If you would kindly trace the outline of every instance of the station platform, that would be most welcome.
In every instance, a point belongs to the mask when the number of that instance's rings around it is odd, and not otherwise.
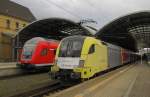
[[[4,63],[0,63],[0,69],[15,68],[16,68],[16,62],[6,62]]]
[[[122,67],[118,69],[105,74],[96,78],[82,83],[73,87],[67,89],[63,91],[57,93],[53,95],[49,95],[48,97],[150,97],[150,66],[144,63],[143,64],[137,63],[135,64],[134,64]]]

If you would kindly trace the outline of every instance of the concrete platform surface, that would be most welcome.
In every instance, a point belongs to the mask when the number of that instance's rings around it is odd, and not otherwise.
[[[0,63],[0,69],[15,68],[16,68],[16,62],[8,62],[4,63]]]
[[[65,90],[52,95],[52,94],[47,97],[150,97],[150,66],[149,66],[145,64],[133,64],[135,65],[126,66],[98,77],[94,79],[90,80],[78,85]]]

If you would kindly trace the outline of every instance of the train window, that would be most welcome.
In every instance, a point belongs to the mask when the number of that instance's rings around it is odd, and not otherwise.
[[[10,20],[8,18],[6,21],[6,28],[9,29],[10,29]]]
[[[25,24],[21,25],[24,27],[27,25]]]
[[[16,30],[19,30],[19,24],[20,23],[16,22]]]
[[[91,54],[95,52],[95,45],[93,44],[90,48],[88,54]]]
[[[41,51],[41,56],[46,56],[48,52],[48,50],[49,49],[45,48]]]

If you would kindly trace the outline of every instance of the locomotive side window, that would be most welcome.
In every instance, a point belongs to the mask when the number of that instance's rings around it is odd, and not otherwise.
[[[91,54],[95,52],[95,45],[93,44],[90,48],[88,54]]]
[[[45,48],[41,51],[41,56],[46,56],[48,52],[48,50],[49,49]]]

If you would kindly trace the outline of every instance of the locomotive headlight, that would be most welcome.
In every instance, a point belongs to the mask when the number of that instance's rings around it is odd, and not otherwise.
[[[84,65],[85,60],[84,62],[84,60],[80,60],[79,63],[79,67],[83,67]]]

